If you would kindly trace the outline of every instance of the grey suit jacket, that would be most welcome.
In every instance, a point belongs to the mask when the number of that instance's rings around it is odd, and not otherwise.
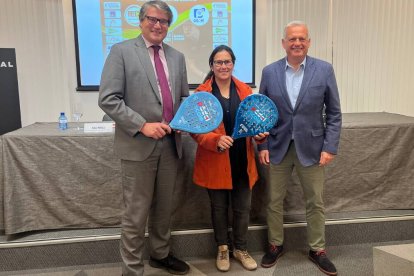
[[[138,132],[146,122],[162,122],[162,105],[155,72],[151,62],[149,54],[142,36],[139,37],[116,44],[112,47],[104,66],[101,79],[98,105],[116,122],[115,135],[115,152],[122,159],[136,161],[142,161],[149,157],[153,150],[157,141]],[[189,91],[185,61],[184,55],[166,44],[163,44],[169,72],[169,77],[175,114],[183,98],[187,97]],[[175,132],[175,137],[178,156],[181,157],[182,151],[181,136]]]
[[[263,69],[260,87],[260,92],[273,100],[277,107],[279,112],[279,119],[277,123],[270,131],[267,143],[259,145],[259,150],[269,149],[270,160],[273,164],[277,164],[282,161],[287,151],[293,134],[296,149],[298,157],[302,165],[307,166],[313,165],[319,163],[321,151],[325,151],[334,154],[338,151],[342,120],[338,90],[333,68],[329,63],[308,56],[307,58],[303,80],[295,107],[292,107],[287,91],[285,69],[286,59],[284,58],[267,66]],[[324,124],[323,115],[324,108],[326,115],[326,124]]]

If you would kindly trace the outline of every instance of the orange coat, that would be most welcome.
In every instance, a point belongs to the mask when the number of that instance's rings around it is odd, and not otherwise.
[[[226,135],[223,121],[216,130],[205,134],[193,134],[191,135],[198,144],[195,161],[193,176],[193,181],[198,185],[210,189],[232,189],[232,181],[229,151],[219,152],[217,148],[219,139],[222,135]],[[254,146],[251,137],[238,139],[246,139],[247,159],[247,171],[249,179],[249,185],[251,189],[255,184],[258,178],[258,174],[256,166]],[[241,100],[253,93],[249,86],[233,77],[232,77],[238,94]],[[212,78],[198,87],[195,91],[201,91],[212,92]]]

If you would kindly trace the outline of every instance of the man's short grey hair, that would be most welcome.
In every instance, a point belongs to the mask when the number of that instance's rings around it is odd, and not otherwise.
[[[160,1],[159,0],[155,1],[149,1],[144,3],[140,10],[139,14],[139,18],[140,22],[142,22],[147,14],[148,9],[151,7],[153,7],[159,10],[165,11],[167,13],[168,19],[168,25],[170,25],[173,19],[173,15],[171,10],[169,6],[164,1]]]
[[[308,39],[310,39],[310,34],[309,29],[306,23],[302,21],[295,20],[290,22],[285,26],[284,31],[283,38],[286,39],[287,37],[287,30],[289,27],[296,26],[305,26],[308,31]]]

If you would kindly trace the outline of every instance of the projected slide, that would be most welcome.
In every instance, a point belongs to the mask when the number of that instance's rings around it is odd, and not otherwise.
[[[169,28],[169,32],[164,42],[183,52],[186,58],[189,84],[200,84],[209,70],[208,58],[212,50],[217,46],[223,44],[230,46],[234,50],[236,57],[236,65],[234,73],[238,78],[247,83],[254,83],[253,48],[254,0],[218,0],[214,1],[204,0],[171,0],[166,2],[170,7],[173,13],[173,20]],[[102,0],[74,0],[77,41],[78,75],[78,89],[99,86],[101,71],[105,60],[113,45],[128,39],[136,38],[141,32],[139,25],[139,14],[141,7],[146,1],[132,0],[107,1]]]

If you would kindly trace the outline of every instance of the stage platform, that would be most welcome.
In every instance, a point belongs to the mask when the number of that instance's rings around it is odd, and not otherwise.
[[[0,236],[0,275],[55,275],[52,271],[58,271],[63,276],[75,276],[81,270],[89,271],[87,275],[113,275],[114,271],[119,272],[120,268],[119,242],[120,228],[100,228],[98,229],[82,229],[28,232],[14,235]],[[342,275],[373,275],[373,247],[378,246],[414,243],[414,210],[383,210],[385,211],[365,212],[333,213],[328,215],[326,225],[326,235],[329,255],[333,258]],[[195,229],[191,230],[172,231],[171,248],[174,254],[190,263],[194,273],[189,275],[215,275],[214,261],[216,250],[212,229]],[[269,270],[259,269],[255,273],[259,275],[274,275],[273,271],[280,269],[283,275],[319,275],[319,271],[306,259],[306,224],[300,216],[287,216],[285,220],[285,239],[286,257],[276,267]],[[258,262],[263,254],[266,243],[266,226],[250,226],[248,234],[248,249]],[[234,264],[230,275],[242,275],[247,272]],[[147,267],[149,275],[169,275]],[[148,259],[148,252],[144,253]],[[290,268],[288,264],[295,265]]]

